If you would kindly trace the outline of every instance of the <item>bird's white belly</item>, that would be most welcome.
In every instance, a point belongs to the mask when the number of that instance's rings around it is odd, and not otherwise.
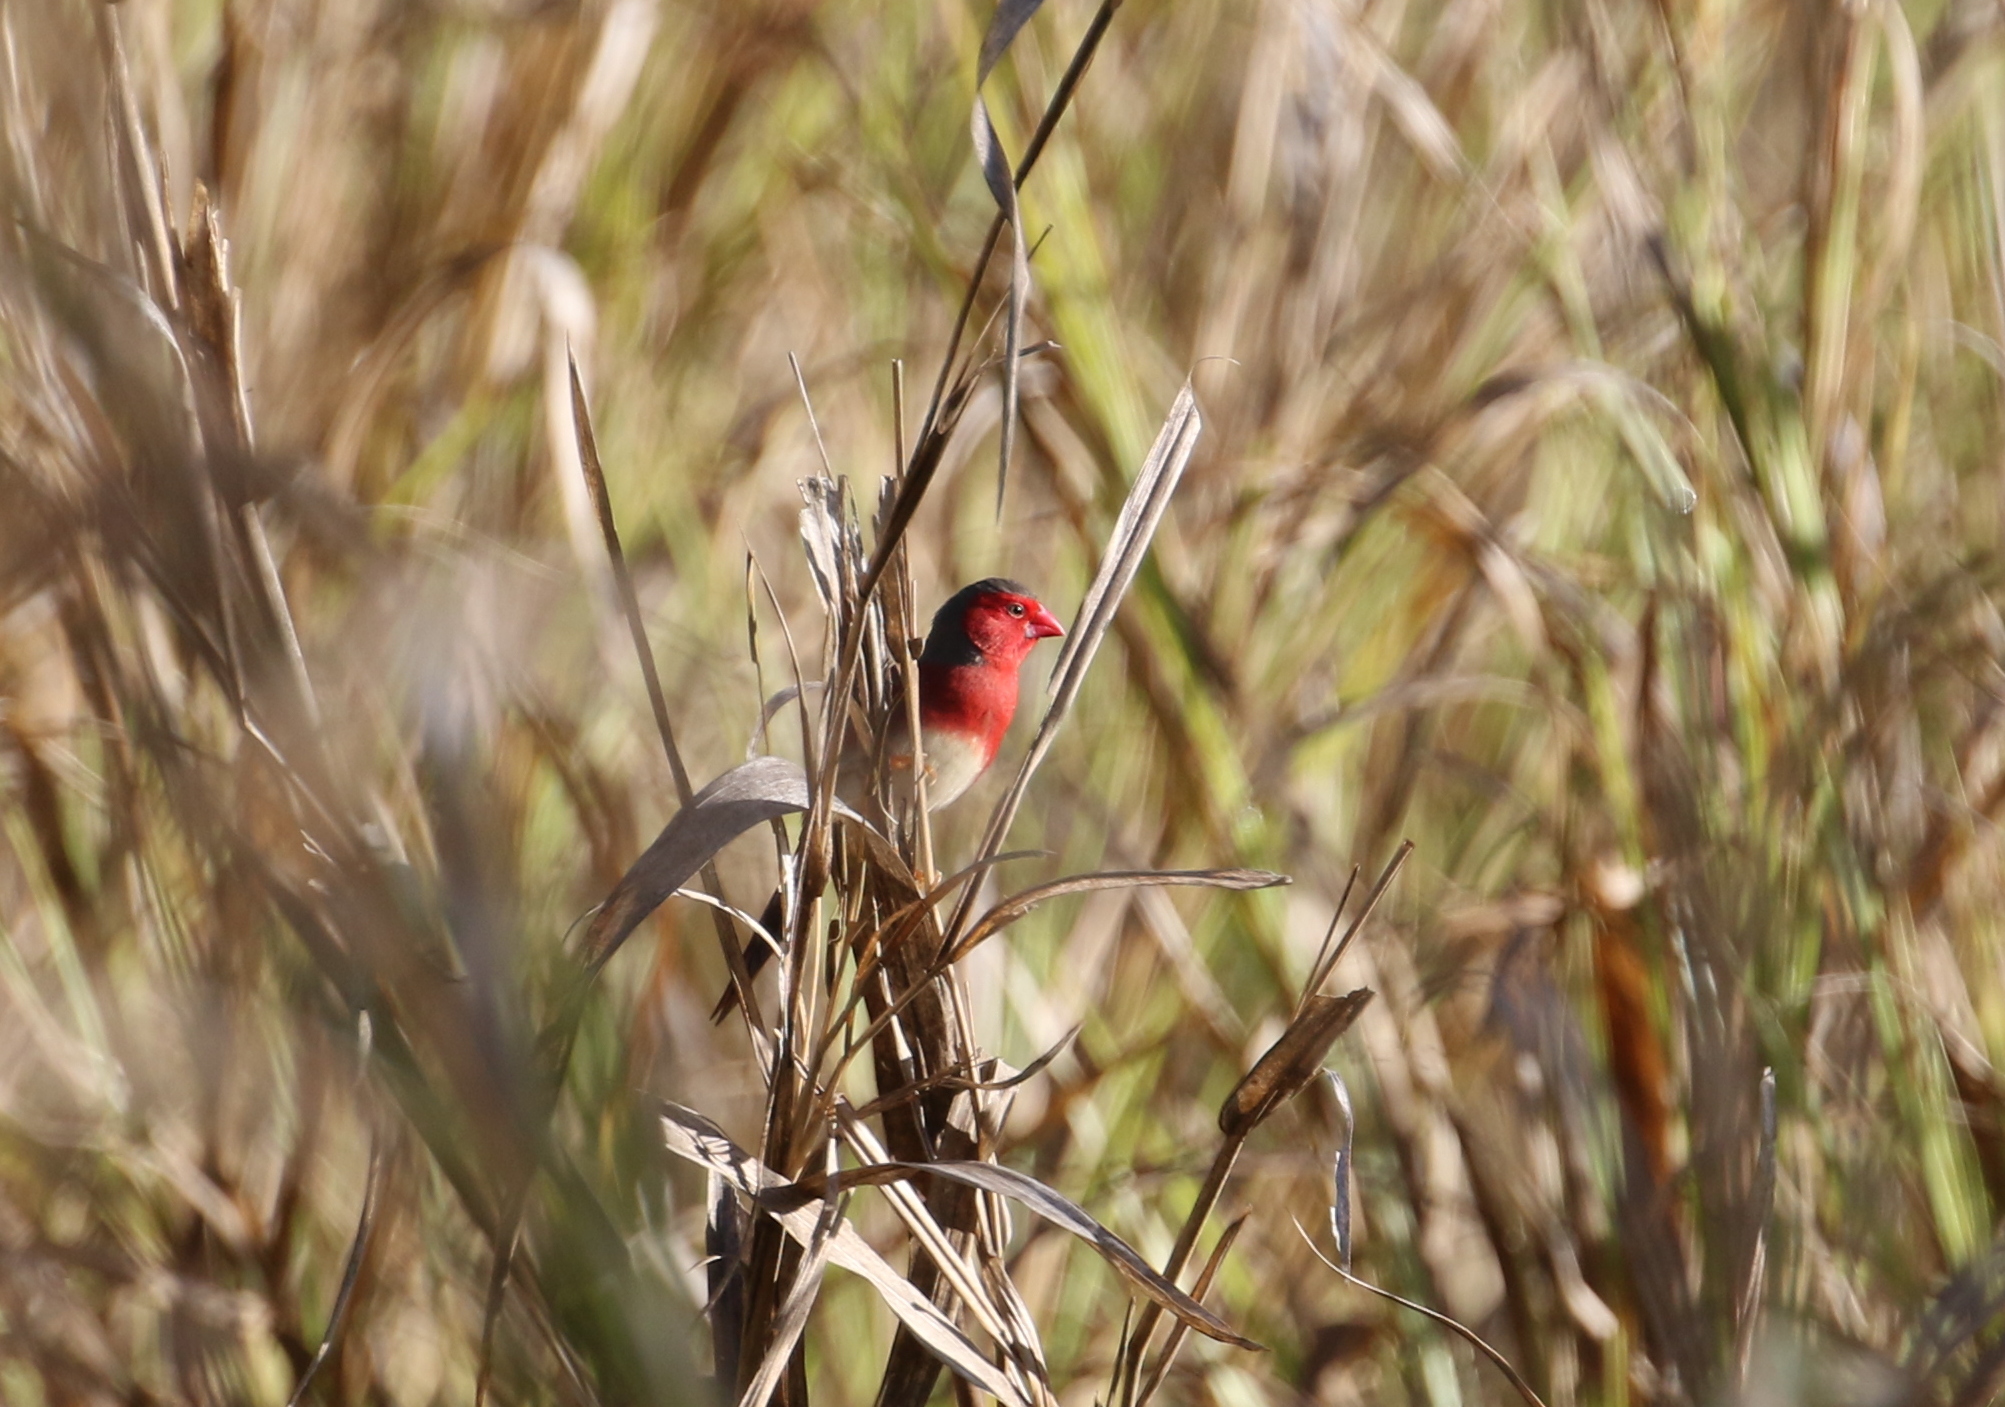
[[[964,793],[987,767],[990,758],[979,744],[936,729],[928,729],[925,736],[925,765],[927,777],[927,801],[929,810],[938,810]]]

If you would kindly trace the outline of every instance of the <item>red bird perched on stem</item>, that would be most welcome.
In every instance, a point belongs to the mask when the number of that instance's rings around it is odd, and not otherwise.
[[[928,810],[937,810],[961,796],[993,763],[1018,705],[1020,666],[1039,640],[1066,634],[1057,619],[1022,585],[1006,578],[987,578],[962,588],[938,609],[918,661],[920,721]],[[887,740],[887,766],[894,779],[910,777],[913,759],[905,710],[896,708]],[[853,790],[866,771],[862,758],[844,758],[838,790]],[[756,976],[773,953],[768,943],[755,940],[745,951],[747,971]],[[777,891],[761,919],[761,926],[775,935],[783,919],[782,897]],[[727,988],[712,1014],[720,1021],[737,1002],[737,988]],[[901,793],[910,798],[909,782]]]

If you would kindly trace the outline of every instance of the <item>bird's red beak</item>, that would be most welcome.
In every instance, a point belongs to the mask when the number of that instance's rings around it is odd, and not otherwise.
[[[1042,638],[1061,637],[1065,636],[1065,630],[1055,617],[1041,604],[1035,606],[1025,620],[1025,631],[1028,638],[1034,641]]]

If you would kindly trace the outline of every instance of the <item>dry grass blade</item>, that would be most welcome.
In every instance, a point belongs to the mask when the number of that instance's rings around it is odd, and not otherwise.
[[[1745,1381],[1760,1320],[1761,1301],[1766,1282],[1769,1228],[1773,1207],[1776,1173],[1776,1098],[1774,1069],[1766,1067],[1762,1074],[1759,1092],[1759,1122],[1754,1183],[1750,1196],[1748,1215],[1753,1224],[1752,1241],[1736,1306],[1736,1362],[1739,1378]]]
[[[790,351],[788,355],[789,366],[811,430],[824,475],[832,479],[835,473],[826,446],[817,414],[797,355]]]
[[[622,545],[592,426],[589,407],[574,352],[567,346],[566,359],[572,416],[580,467],[596,512],[622,610],[645,685],[652,714],[681,806],[686,810],[696,802],[691,783],[676,737],[636,591]],[[743,959],[727,918],[721,912],[712,912],[718,944],[735,979],[742,975]],[[722,900],[724,891],[712,859],[719,844],[697,866],[710,893]],[[602,948],[588,947],[588,970],[596,970],[631,930],[631,925]],[[682,875],[665,893],[680,887],[688,874]]]
[[[969,276],[917,439],[866,580],[874,581],[885,565],[889,550],[900,539],[939,464],[949,434],[965,400],[966,384],[950,387],[962,340],[1001,233],[1017,205],[1015,192],[1021,189],[1067,109],[1123,0],[1102,0],[1010,178],[1011,193],[999,204]],[[986,34],[975,118],[978,149],[984,138],[982,129],[988,125],[979,94],[980,82],[1042,0],[1010,0],[998,9]],[[1019,357],[1010,355],[1006,375],[1014,378]],[[984,158],[984,180],[992,183],[992,175]],[[1024,253],[1022,273],[1027,282],[1027,257]],[[1017,268],[1012,268],[1012,291],[1016,286]],[[1021,247],[1020,229],[1014,238]],[[1003,488],[999,480],[998,506]]]
[[[1181,1321],[1170,1327],[1163,1347],[1151,1369],[1149,1377],[1135,1401],[1134,1407],[1147,1407],[1165,1380],[1189,1332],[1189,1326]],[[1192,1298],[1200,1301],[1209,1289],[1247,1222],[1247,1216],[1241,1216],[1228,1224],[1211,1252],[1192,1289]]]
[[[164,308],[175,308],[180,301],[176,275],[180,265],[175,234],[169,222],[165,193],[165,175],[146,128],[133,82],[124,33],[129,17],[122,11],[112,9],[100,12],[98,22],[105,70],[110,81],[112,104],[117,114],[120,155],[125,159],[122,173],[129,194],[138,201],[143,212],[145,236],[140,245],[152,294]]]
[[[1334,967],[1333,947],[1338,941],[1338,930],[1361,872],[1359,866],[1353,865],[1347,875],[1344,885],[1332,910],[1329,923],[1319,944],[1316,957],[1310,968],[1310,979],[1318,973],[1326,972]],[[1305,980],[1302,995],[1306,996],[1320,985],[1316,980]],[[1296,1004],[1299,1011],[1300,1000]]]
[[[828,1240],[828,1260],[868,1281],[905,1328],[947,1367],[975,1387],[1011,1407],[1032,1407],[1027,1398],[991,1363],[939,1308],[921,1295],[846,1222]],[[788,1183],[730,1141],[713,1123],[694,1111],[675,1105],[664,1105],[662,1124],[665,1144],[671,1153],[712,1171],[746,1196],[755,1199]],[[810,1205],[772,1215],[790,1237],[803,1247],[811,1244],[822,1219],[818,1207]]]
[[[682,806],[691,805],[694,793],[676,738],[638,598],[621,543],[575,355],[567,355],[571,408],[580,462],[600,524],[625,618],[640,667],[654,720]]]
[[[1304,985],[1298,1012],[1304,1009],[1326,980],[1373,911],[1413,849],[1412,841],[1402,842],[1367,896],[1362,907],[1334,946],[1325,943]],[[1330,923],[1332,934],[1353,886],[1348,882]],[[1352,884],[1356,877],[1353,871]]]
[[[1086,1242],[1146,1298],[1205,1335],[1241,1348],[1259,1350],[1262,1346],[1238,1333],[1148,1265],[1138,1252],[1067,1198],[1032,1177],[1005,1166],[984,1162],[943,1160],[923,1163],[893,1161],[843,1171],[834,1179],[834,1190],[843,1191],[859,1186],[897,1183],[933,1175],[1010,1198],[1049,1222]],[[762,1198],[770,1207],[783,1208],[832,1195],[827,1179],[805,1179]]]
[[[1359,1278],[1329,1259],[1314,1243],[1308,1232],[1297,1223],[1297,1230],[1318,1260],[1349,1284],[1425,1317],[1447,1329],[1468,1343],[1503,1374],[1513,1388],[1530,1407],[1547,1407],[1543,1400],[1504,1355],[1474,1331],[1451,1316],[1383,1289]]]
[[[715,1379],[721,1391],[727,1391],[740,1380],[739,1353],[744,1326],[745,1292],[743,1273],[746,1213],[735,1188],[716,1169],[706,1169],[707,1207],[705,1245],[708,1299],[705,1312],[710,1324]]]
[[[1002,419],[999,440],[996,512],[1000,522],[1006,492],[1008,473],[1016,438],[1021,378],[1021,346],[1023,315],[1029,287],[1029,257],[1016,190],[1007,156],[1003,152],[985,101],[978,94],[973,108],[972,133],[976,155],[987,183],[1009,226],[1012,250],[1011,271],[1004,330]]]
[[[1041,7],[1043,0],[1000,0],[985,32],[978,59],[978,83],[986,79],[1014,41],[1019,31]]]
[[[1332,1171],[1331,1229],[1340,1267],[1348,1272],[1352,1263],[1352,1214],[1350,1185],[1356,1124],[1352,1102],[1346,1084],[1335,1070],[1325,1070],[1339,1122],[1337,1144],[1333,1158]]]
[[[1044,902],[1067,895],[1139,887],[1202,887],[1244,892],[1288,884],[1290,878],[1272,872],[1241,868],[1211,870],[1171,871],[1146,870],[1108,871],[1066,877],[1029,887],[1000,902],[980,917],[953,948],[947,961],[957,961]]]
[[[299,1407],[317,1375],[332,1352],[344,1323],[375,1230],[377,1206],[383,1175],[380,1135],[372,1135],[362,1208],[340,1284],[321,1340],[288,1399],[287,1407]]]
[[[1050,710],[1061,713],[1072,701],[1141,564],[1196,445],[1203,423],[1190,381],[1186,380],[1167,414],[1156,439],[1137,474],[1105,546],[1097,573],[1085,596],[1055,664],[1045,693]]]

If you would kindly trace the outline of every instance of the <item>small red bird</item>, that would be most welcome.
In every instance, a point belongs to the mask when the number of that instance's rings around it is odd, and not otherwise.
[[[962,588],[937,610],[919,660],[919,710],[929,810],[937,810],[961,796],[993,763],[1013,718],[1018,702],[1020,666],[1039,640],[1066,634],[1059,622],[1024,586],[1004,578],[987,578]],[[912,758],[904,710],[895,710],[887,745],[887,766],[894,780],[911,772]],[[754,940],[745,951],[747,969],[755,976],[772,954],[766,942]],[[760,922],[775,934],[784,916],[777,892]],[[720,1021],[737,1001],[736,987],[727,988],[712,1014]],[[851,790],[864,768],[845,759],[841,790]]]
[[[989,578],[964,587],[938,609],[918,662],[920,681],[919,711],[926,769],[928,810],[937,809],[958,798],[993,763],[1018,703],[1020,665],[1040,639],[1064,636],[1063,627],[1027,589],[1005,578]],[[890,764],[894,771],[910,769],[911,753],[898,747],[905,725],[901,713],[894,726]]]

